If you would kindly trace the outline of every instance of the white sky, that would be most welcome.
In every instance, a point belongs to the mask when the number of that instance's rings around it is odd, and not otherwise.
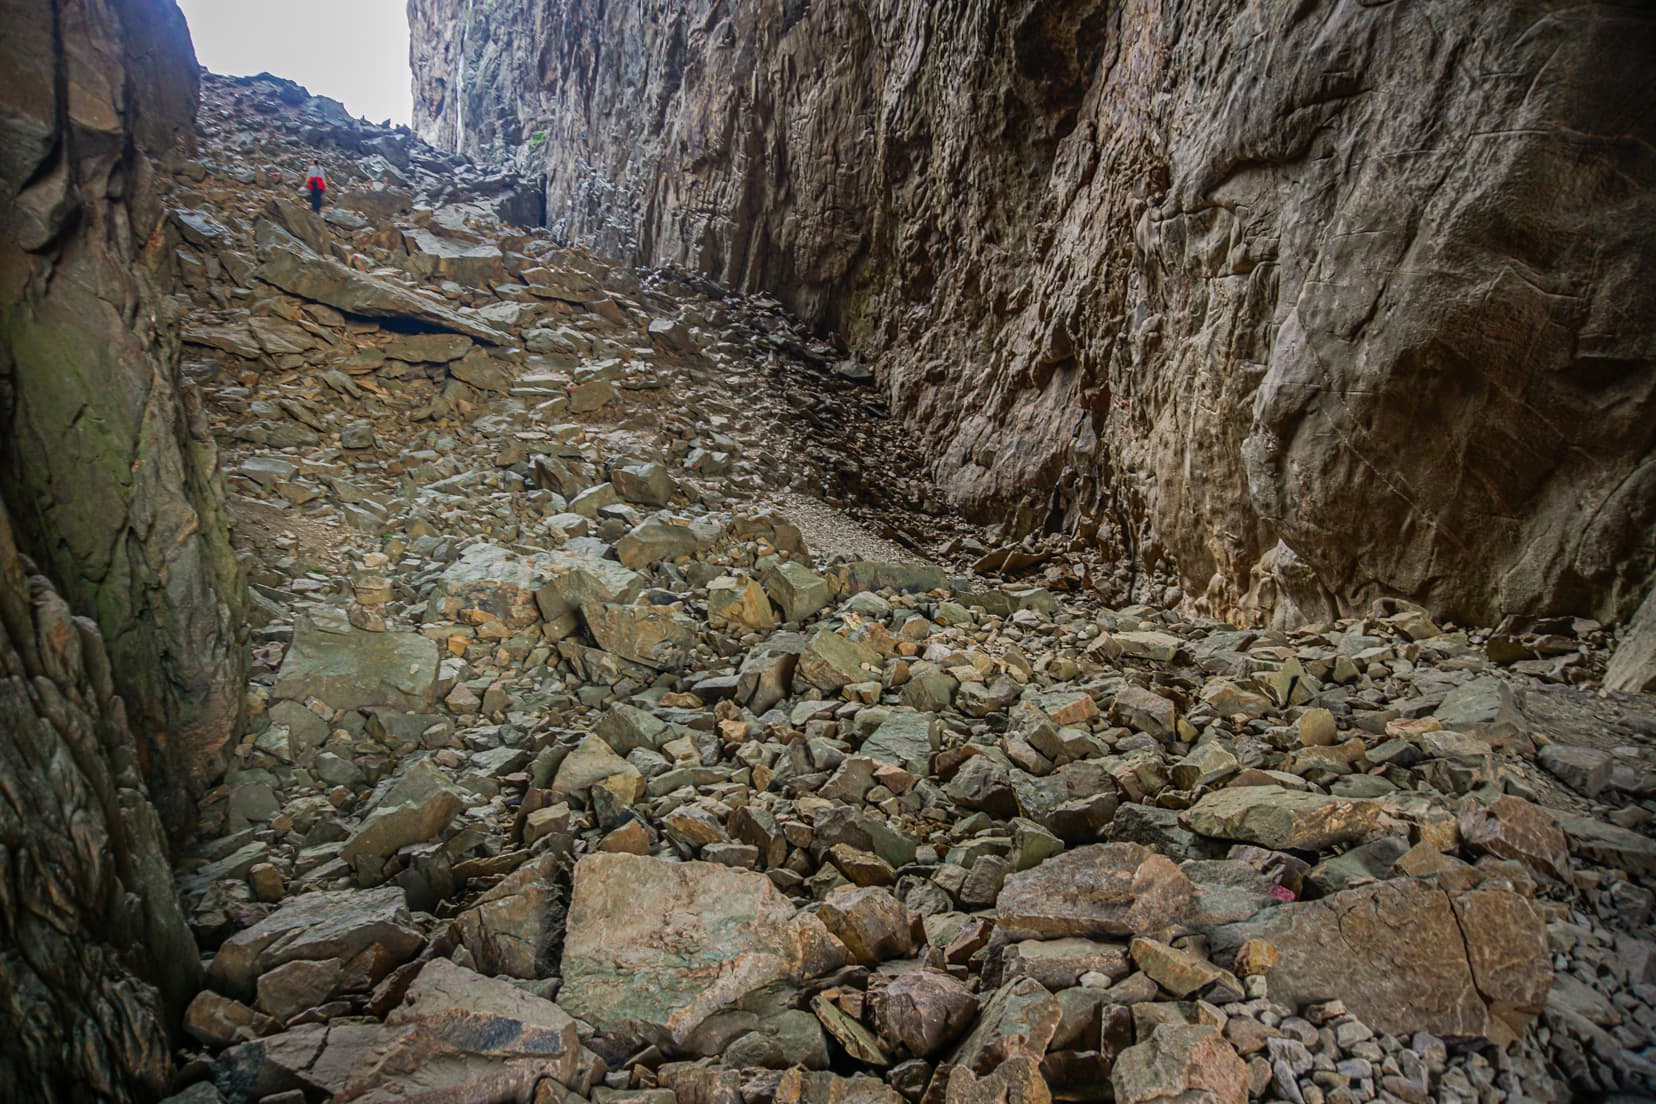
[[[408,123],[411,109],[411,81],[406,0],[178,0],[188,21],[198,61],[214,72],[227,75],[250,75],[265,71],[297,82],[313,93],[340,100],[352,114],[376,122]]]

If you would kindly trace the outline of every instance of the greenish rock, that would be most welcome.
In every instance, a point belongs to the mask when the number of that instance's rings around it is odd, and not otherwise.
[[[433,705],[438,669],[437,644],[413,632],[324,631],[311,619],[301,619],[279,672],[272,696],[299,701],[314,697],[337,709],[383,706],[418,712]]]
[[[824,692],[836,692],[848,684],[878,677],[881,661],[879,654],[866,645],[851,640],[833,630],[824,628],[814,634],[800,656],[795,674],[798,679]]]
[[[547,573],[547,580],[534,594],[542,616],[552,629],[554,639],[576,631],[579,621],[578,614],[589,603],[630,603],[642,595],[645,585],[643,577],[623,565],[599,557],[561,551],[537,555],[533,561],[534,570]]]
[[[683,1050],[702,1021],[756,991],[781,982],[799,982],[807,970],[833,966],[820,958],[829,941],[819,922],[807,914],[800,916],[764,874],[707,863],[680,863],[624,854],[593,854],[580,859],[575,868],[561,968],[564,981],[559,998],[570,1012],[612,1036]]]
[[[340,852],[340,859],[351,864],[361,855],[384,859],[406,846],[436,838],[465,804],[464,793],[450,781],[448,775],[428,758],[420,758],[410,764],[373,800],[355,831],[349,836]]]
[[[697,639],[696,625],[690,619],[670,608],[644,604],[589,603],[582,610],[588,630],[600,648],[628,660],[660,670],[678,670],[688,665]]]
[[[789,560],[780,563],[767,574],[764,581],[765,590],[781,612],[783,621],[797,624],[802,623],[827,606],[831,600],[832,594],[828,581],[803,564]]]
[[[1009,1058],[1022,1056],[1037,1061],[1043,1056],[1062,1016],[1062,1006],[1040,983],[1031,978],[1021,977],[1008,982],[993,993],[984,1005],[977,1023],[950,1058],[950,1063],[984,1075]]]
[[[619,496],[626,502],[658,507],[667,505],[673,498],[676,490],[672,477],[662,464],[654,462],[618,466],[610,472],[610,481]]]
[[[501,394],[507,393],[513,385],[513,376],[507,366],[479,348],[475,348],[460,359],[449,364],[448,371],[452,377],[479,390]]]
[[[704,524],[686,525],[672,524],[657,516],[652,516],[641,522],[615,543],[616,554],[624,567],[637,570],[659,562],[695,555],[712,547],[718,536]]]
[[[948,579],[945,571],[933,565],[879,561],[855,561],[832,569],[828,574],[837,592],[846,595],[872,590],[891,590],[901,593],[921,593],[948,587]]]
[[[783,632],[774,634],[745,655],[737,673],[736,700],[744,704],[755,714],[762,714],[784,699],[790,693],[800,656],[808,644],[802,634]]]
[[[932,755],[939,747],[940,729],[935,715],[906,708],[893,709],[861,746],[861,754],[880,761],[897,765],[919,775],[927,774]]]
[[[909,681],[903,685],[900,696],[903,705],[924,712],[938,712],[950,708],[959,685],[955,678],[943,671],[933,670],[911,675]]]

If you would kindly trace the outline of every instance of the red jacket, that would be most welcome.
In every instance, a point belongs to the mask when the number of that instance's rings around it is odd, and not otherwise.
[[[306,188],[311,190],[326,191],[326,182],[324,178],[320,176],[312,176],[307,178],[306,183]]]

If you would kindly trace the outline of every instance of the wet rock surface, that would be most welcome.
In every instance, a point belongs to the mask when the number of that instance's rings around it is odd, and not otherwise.
[[[1651,1091],[1651,754],[1656,716],[1649,697],[1598,694],[1614,637],[1587,619],[1467,629],[1398,601],[1294,631],[1241,628],[1147,604],[1106,606],[1059,570],[1043,586],[969,571],[966,524],[919,552],[883,545],[835,503],[850,502],[798,413],[842,403],[866,464],[879,464],[891,429],[866,390],[800,353],[810,341],[775,305],[592,259],[410,169],[408,184],[361,179],[365,160],[288,138],[282,83],[206,78],[204,179],[174,185],[225,231],[209,255],[248,282],[193,285],[188,317],[202,335],[279,319],[293,348],[193,343],[189,360],[224,452],[238,546],[258,609],[247,729],[179,877],[207,970],[179,1075],[235,1100],[291,1091],[343,1100],[874,1101],[1563,1099],[1582,1084],[1610,1093]],[[298,225],[328,254],[508,335],[498,346],[418,317],[413,332],[286,292],[256,275],[260,225]],[[265,151],[326,158],[363,225],[306,224]],[[418,226],[488,266],[432,269],[405,244]],[[407,207],[370,196],[407,187]]]

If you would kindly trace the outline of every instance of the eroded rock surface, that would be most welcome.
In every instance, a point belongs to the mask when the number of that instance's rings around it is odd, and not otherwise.
[[[1404,595],[1458,621],[1491,623],[1509,611],[1628,618],[1651,584],[1656,516],[1651,286],[1634,260],[1653,249],[1652,101],[1643,74],[1656,38],[1651,12],[1611,3],[1344,3],[1251,7],[1214,0],[850,4],[685,1],[653,5],[414,0],[415,129],[434,144],[547,175],[547,218],[566,237],[646,264],[676,263],[732,289],[770,291],[807,320],[833,327],[874,371],[952,501],[1024,533],[1070,533],[1115,561],[1114,594],[1160,599],[1171,582],[1204,613],[1298,624],[1356,612],[1381,595]]]

